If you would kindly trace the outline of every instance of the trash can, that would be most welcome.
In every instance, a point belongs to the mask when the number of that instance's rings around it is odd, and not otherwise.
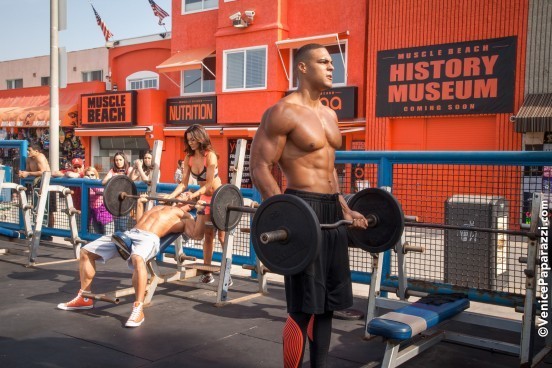
[[[509,252],[506,234],[493,233],[478,231],[470,231],[469,227],[474,227],[506,230],[508,226],[508,204],[505,198],[497,196],[471,195],[454,195],[445,201],[445,225],[465,226],[467,230],[445,230],[444,257],[444,281],[455,285],[483,289],[494,290],[508,286],[508,267]]]

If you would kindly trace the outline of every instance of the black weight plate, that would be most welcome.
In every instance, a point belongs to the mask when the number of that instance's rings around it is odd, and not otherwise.
[[[227,206],[238,206],[243,207],[244,205],[243,197],[238,187],[231,184],[226,184],[219,187],[213,194],[211,202],[211,221],[216,228],[223,231],[228,231],[234,229],[238,224],[242,216],[242,212],[236,211],[227,211]]]
[[[125,175],[118,175],[112,177],[106,184],[103,194],[104,204],[109,213],[115,216],[123,216],[129,213],[136,203],[136,198],[127,198],[121,200],[120,193],[124,192],[130,195],[137,195],[137,189],[133,181]]]
[[[349,208],[366,216],[374,214],[377,218],[377,225],[369,228],[365,230],[348,228],[348,233],[349,239],[353,246],[360,248],[368,252],[375,253],[383,252],[394,247],[401,238],[404,228],[404,216],[400,204],[392,194],[384,190],[376,188],[367,188],[355,194],[348,202]]]
[[[258,257],[270,271],[284,275],[293,275],[299,273],[312,263],[319,251],[322,236],[319,222],[316,215],[312,209],[305,201],[298,197],[289,195],[280,194],[269,198],[261,203],[254,216],[251,228],[251,235],[254,248]],[[278,241],[264,244],[260,240],[261,233],[284,229],[289,233],[287,241]]]

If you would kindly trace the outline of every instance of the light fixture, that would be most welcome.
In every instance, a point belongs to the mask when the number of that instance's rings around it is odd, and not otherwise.
[[[244,12],[245,16],[243,18],[241,12],[237,12],[228,17],[232,22],[233,27],[238,28],[245,28],[249,26],[253,21],[255,15],[255,11],[253,10],[247,10]]]
[[[240,19],[233,20],[233,26],[236,28],[244,28],[248,27],[249,24],[244,20],[240,18]]]

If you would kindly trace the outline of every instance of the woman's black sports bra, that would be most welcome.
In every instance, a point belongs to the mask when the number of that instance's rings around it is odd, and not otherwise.
[[[206,181],[206,176],[207,172],[206,161],[207,153],[205,153],[204,158],[204,166],[202,171],[198,174],[194,173],[192,170],[193,158],[195,157],[189,155],[189,159],[188,164],[190,168],[190,173],[192,177],[198,181]],[[218,177],[218,168],[216,168],[215,171],[214,178]]]

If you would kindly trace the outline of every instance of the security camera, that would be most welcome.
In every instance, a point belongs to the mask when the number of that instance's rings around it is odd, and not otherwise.
[[[516,117],[515,115],[511,115],[509,118],[510,123],[511,122],[515,122],[516,121]]]
[[[108,41],[105,43],[105,47],[109,49],[114,47],[114,42],[110,41]]]
[[[233,21],[236,20],[240,20],[241,18],[241,12],[237,12],[229,16],[229,19]]]
[[[255,16],[255,11],[253,10],[247,10],[244,12],[246,16],[251,17],[251,18]]]

